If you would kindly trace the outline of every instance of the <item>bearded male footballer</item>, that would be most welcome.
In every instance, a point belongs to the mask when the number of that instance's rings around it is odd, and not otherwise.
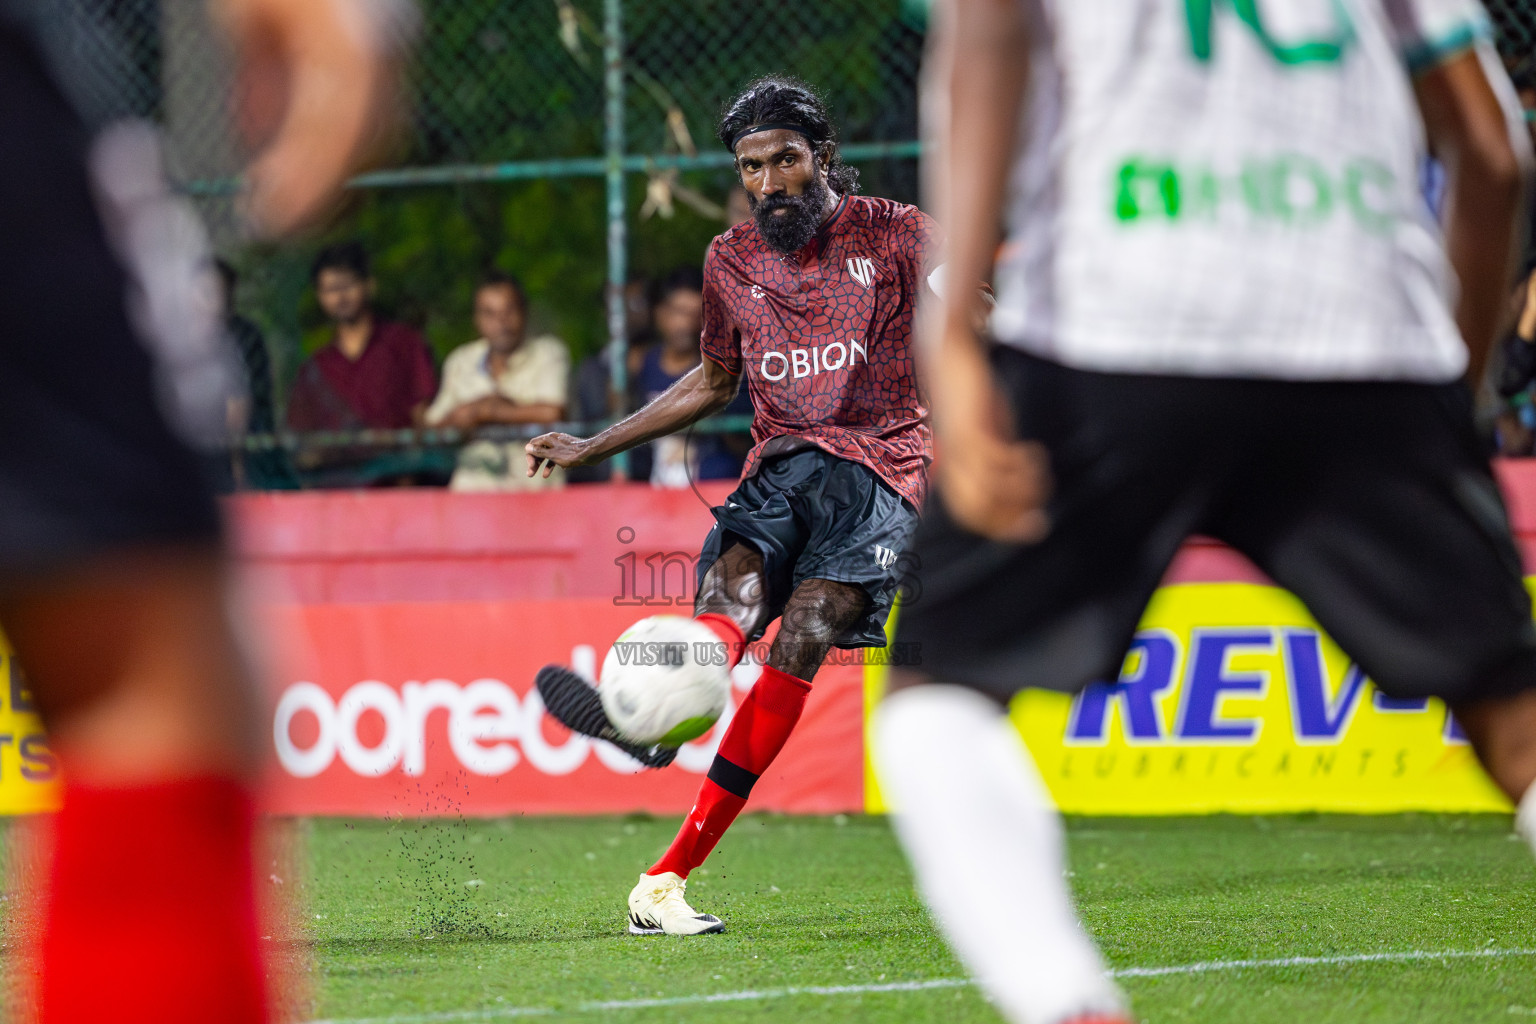
[[[722,931],[720,919],[694,911],[685,900],[685,881],[713,850],[795,728],[819,667],[830,648],[884,647],[884,626],[898,583],[898,562],[925,496],[931,440],[915,375],[911,336],[916,303],[933,269],[934,223],[914,206],[856,195],[857,175],[838,156],[835,129],[820,98],[801,81],[774,76],[754,82],[729,104],[716,133],[731,153],[754,214],[714,240],[705,260],[703,363],[642,410],[590,439],[548,433],[528,443],[529,472],[592,464],[723,410],[745,378],[754,406],[753,442],[740,487],[718,509],[700,558],[696,616],[725,642],[733,665],[776,617],[782,621],[761,676],[731,720],[699,795],[670,848],[640,879],[629,898],[629,929],[636,934],[695,934]],[[578,732],[615,739],[592,686],[565,669],[541,671],[538,685],[551,712]],[[671,752],[632,751],[654,765],[670,761]]]

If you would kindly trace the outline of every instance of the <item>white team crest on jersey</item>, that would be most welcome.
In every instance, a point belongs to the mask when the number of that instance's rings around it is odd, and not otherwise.
[[[867,288],[872,286],[875,276],[873,260],[869,258],[856,257],[848,259],[846,263],[849,274],[862,285]]]
[[[759,285],[753,284],[750,289],[750,294],[753,299],[759,301],[763,300],[764,294],[763,290]]]
[[[881,568],[889,570],[897,561],[897,553],[893,550],[879,545],[875,545],[875,560]]]

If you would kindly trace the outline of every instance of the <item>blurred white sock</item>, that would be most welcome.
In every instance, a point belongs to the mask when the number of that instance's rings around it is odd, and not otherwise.
[[[1516,829],[1536,854],[1536,784],[1533,784],[1525,793],[1518,806],[1515,821]]]
[[[969,689],[943,684],[903,689],[884,701],[874,714],[873,753],[882,788],[893,809],[895,826],[914,868],[919,888],[951,944],[1004,1016],[1017,1024],[1054,1024],[1086,1011],[1114,1012],[1125,1005],[1096,950],[1080,926],[1064,876],[1063,837],[1059,816],[1027,749],[994,702]]]

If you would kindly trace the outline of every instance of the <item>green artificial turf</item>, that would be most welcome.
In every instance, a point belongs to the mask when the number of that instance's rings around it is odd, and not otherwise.
[[[314,952],[316,1016],[337,1019],[548,1007],[557,1018],[646,1022],[722,1020],[996,1021],[996,1015],[972,987],[884,993],[791,995],[756,1000],[595,1009],[582,1004],[793,988],[855,986],[962,976],[913,894],[905,864],[884,819],[746,817],[689,883],[692,904],[727,921],[724,935],[685,939],[625,935],[624,900],[636,877],[672,837],[676,819],[522,819],[461,823],[316,821],[301,827],[309,855],[305,924]],[[1086,921],[1115,968],[1384,952],[1536,950],[1536,865],[1502,816],[1078,819],[1069,823],[1073,880]],[[1269,967],[1123,980],[1140,1020],[1280,1023],[1514,1021],[1536,1018],[1536,955],[1477,959]]]
[[[466,822],[316,820],[288,826],[289,853],[274,860],[266,883],[296,899],[293,921],[272,943],[309,982],[305,1010],[312,1019],[421,1021],[520,1019],[632,1022],[752,1021],[996,1021],[1000,1019],[969,984],[913,991],[779,994],[774,990],[879,985],[963,976],[913,894],[904,861],[884,819],[748,817],[740,821],[688,887],[693,904],[726,920],[726,934],[687,939],[626,935],[624,900],[636,877],[672,837],[676,818],[516,819]],[[1072,877],[1086,921],[1115,968],[1180,966],[1204,962],[1411,952],[1536,950],[1536,864],[1501,816],[1074,819],[1069,824]],[[1508,1021],[1536,1020],[1536,954],[1447,960],[1270,966],[1122,979],[1139,1020],[1293,1024]],[[763,992],[766,998],[703,1003],[695,996]],[[684,1000],[659,1006],[591,1005],[656,1000]]]

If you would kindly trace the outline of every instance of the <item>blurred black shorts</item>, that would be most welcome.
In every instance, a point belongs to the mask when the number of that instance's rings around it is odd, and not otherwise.
[[[1469,397],[1463,386],[1380,382],[1288,382],[1086,373],[999,347],[993,363],[1014,405],[1019,436],[1041,441],[1049,452],[1055,489],[1048,508],[1053,528],[1043,541],[1029,545],[993,544],[955,526],[934,496],[912,541],[912,572],[897,631],[905,650],[919,651],[923,675],[1007,698],[1027,686],[1075,692],[1091,682],[1115,680],[1145,606],[1184,540],[1196,532],[1228,543],[1305,603],[1326,632],[1392,697],[1437,696],[1458,701],[1511,694],[1536,685],[1536,626],[1502,499],[1473,426]]]
[[[918,513],[872,470],[816,448],[808,448],[768,459],[729,496],[725,505],[712,510],[717,522],[706,539],[697,568],[700,586],[709,568],[734,541],[742,541],[762,552],[770,618],[779,618],[796,587],[806,579],[823,579],[860,586],[870,599],[863,616],[836,639],[835,646],[849,648],[886,646],[884,628],[904,566],[902,557]]]
[[[0,21],[0,576],[49,570],[120,546],[162,542],[213,541],[219,534],[217,510],[201,475],[197,457],[171,432],[157,404],[152,360],[128,320],[125,275],[107,241],[87,173],[87,131],[48,75],[32,43]]]

